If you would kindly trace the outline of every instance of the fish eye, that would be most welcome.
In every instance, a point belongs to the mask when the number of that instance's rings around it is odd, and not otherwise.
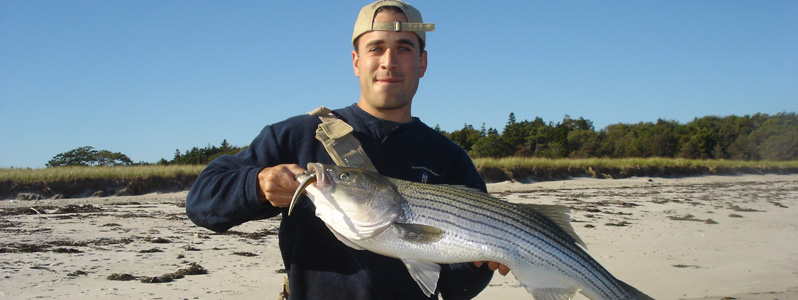
[[[339,178],[342,180],[347,180],[349,178],[349,174],[347,172],[343,172],[339,174]]]

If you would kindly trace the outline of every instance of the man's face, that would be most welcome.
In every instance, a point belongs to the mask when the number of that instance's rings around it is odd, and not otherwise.
[[[366,110],[372,109],[380,111],[407,108],[408,112],[412,99],[418,88],[419,78],[423,77],[427,64],[427,53],[420,50],[419,39],[414,32],[371,31],[359,36],[357,50],[352,52],[354,71],[360,82],[361,95],[359,104],[366,106]],[[407,18],[402,14],[386,12],[380,12],[375,17],[375,22],[391,22],[398,21],[407,22]]]

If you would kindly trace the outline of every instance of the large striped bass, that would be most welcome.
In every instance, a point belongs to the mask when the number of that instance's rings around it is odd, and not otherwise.
[[[435,293],[441,264],[481,261],[494,261],[508,266],[514,275],[536,299],[569,299],[579,292],[593,300],[653,299],[636,289],[617,279],[581,248],[584,244],[571,228],[567,207],[551,205],[526,205],[507,202],[473,189],[454,186],[425,184],[395,179],[366,171],[310,162],[306,172],[296,177],[301,183],[295,194],[289,209],[289,215],[302,191],[306,191],[316,208],[315,213],[343,243],[355,249],[369,251],[402,260],[411,275],[428,296]]]

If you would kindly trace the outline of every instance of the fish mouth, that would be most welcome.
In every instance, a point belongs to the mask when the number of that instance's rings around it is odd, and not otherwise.
[[[293,195],[289,207],[288,215],[290,216],[299,197],[306,188],[312,184],[315,183],[317,187],[330,186],[331,181],[323,165],[319,163],[308,163],[306,171],[297,175],[296,178],[301,183]]]

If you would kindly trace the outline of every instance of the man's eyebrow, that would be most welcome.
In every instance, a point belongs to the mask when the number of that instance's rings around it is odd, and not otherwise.
[[[368,40],[365,46],[370,47],[376,45],[383,44],[386,42],[383,40]]]
[[[400,39],[396,42],[400,44],[408,45],[413,46],[411,47],[416,48],[416,43],[409,39]]]

